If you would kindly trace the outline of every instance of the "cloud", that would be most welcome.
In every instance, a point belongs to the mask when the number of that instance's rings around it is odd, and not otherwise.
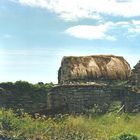
[[[113,24],[112,22],[109,22],[107,23],[95,26],[87,25],[80,25],[68,28],[66,31],[66,33],[77,38],[87,39],[91,40],[92,39],[101,39],[114,40],[112,41],[116,40],[115,38],[111,36],[106,34],[106,33]]]
[[[10,0],[13,1],[18,2],[24,5],[26,5],[34,7],[40,7],[51,11],[57,14],[62,18],[65,20],[75,20],[81,18],[101,19],[101,14],[111,15],[112,16],[131,17],[140,16],[140,10],[139,6],[140,4],[140,0],[69,0],[71,1],[65,0]]]
[[[113,41],[117,40],[117,35],[129,38],[129,37],[133,37],[140,34],[140,20],[131,20],[133,21],[128,21],[112,22],[108,22],[97,25],[79,25],[71,27],[67,29],[66,29],[65,33],[76,38],[86,39],[90,40],[95,39],[104,39]],[[121,35],[120,33],[121,31]]]
[[[134,35],[140,34],[140,20],[134,20],[133,19],[131,28],[129,28],[128,32],[133,34]]]

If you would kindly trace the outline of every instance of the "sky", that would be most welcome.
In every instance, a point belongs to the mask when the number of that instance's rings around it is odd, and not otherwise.
[[[57,83],[58,70],[61,64],[61,59],[65,56],[79,56],[103,54],[110,54],[122,56],[128,61],[132,68],[140,59],[140,7],[139,9],[140,0],[0,0],[0,75],[0,82],[14,81],[21,80],[33,83],[42,82],[46,83],[50,82]]]

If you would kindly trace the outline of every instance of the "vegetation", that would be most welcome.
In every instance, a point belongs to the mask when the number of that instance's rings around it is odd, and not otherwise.
[[[0,109],[0,133],[1,137],[8,137],[12,139],[13,140],[139,140],[140,138],[140,114],[130,115],[132,114],[124,114],[118,115],[114,113],[110,113],[105,115],[100,116],[96,115],[87,116],[83,115],[76,116],[62,115],[57,115],[53,117],[51,117],[41,116],[37,114],[33,117],[26,113],[21,112],[23,111],[18,111],[18,113],[15,113],[11,110]]]
[[[48,90],[54,86],[53,83],[45,83],[45,84],[42,82],[38,82],[37,84],[33,84],[29,83],[26,81],[17,81],[14,83],[10,82],[6,82],[0,83],[0,87],[6,89],[6,90],[10,90],[11,92],[11,90],[17,93],[18,92],[24,92],[25,93],[30,91],[34,92],[35,90],[44,89]]]
[[[47,99],[47,95],[49,91],[54,85],[51,83],[43,84],[45,83],[40,82],[36,84],[31,84],[27,82],[23,81],[18,81],[14,83],[9,82],[7,83],[0,83],[0,87],[11,92],[3,96],[1,101],[5,99],[4,106],[7,108],[13,108],[14,110],[10,109],[0,108],[0,139],[5,140],[140,140],[140,114],[125,114],[119,111],[121,107],[120,102],[114,102],[110,107],[107,114],[103,115],[97,115],[96,112],[96,108],[84,112],[87,115],[77,115],[79,116],[71,115],[57,115],[49,117],[44,115],[42,116],[38,114],[33,113],[37,112],[44,114],[43,112],[39,112],[43,108],[45,108]],[[28,113],[24,113],[21,108],[28,112],[35,115],[30,116]],[[8,100],[6,99],[8,95]],[[0,103],[3,105],[3,102]]]
[[[122,134],[116,137],[110,139],[113,140],[138,140],[138,137],[135,135],[129,134],[123,133],[125,134]]]

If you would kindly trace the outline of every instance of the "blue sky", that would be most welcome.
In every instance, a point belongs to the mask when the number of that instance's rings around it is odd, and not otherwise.
[[[140,1],[138,0],[69,0],[0,0],[0,71],[1,75],[0,82],[23,80],[34,83],[42,81],[45,82],[52,82],[57,83],[57,73],[63,56],[78,55],[76,56],[85,55],[106,54],[110,54],[122,56],[129,62],[132,68],[140,59],[140,7],[139,9]]]

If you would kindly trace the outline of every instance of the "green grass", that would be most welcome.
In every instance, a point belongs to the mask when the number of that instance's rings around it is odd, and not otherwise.
[[[29,115],[26,113],[21,113],[20,116],[15,113],[11,110],[8,110],[0,109],[0,135],[9,137],[13,139],[20,140],[74,140],[108,140],[113,137],[114,137],[123,133],[133,134],[136,135],[140,140],[140,114],[125,114],[117,115],[114,113],[103,115],[98,116],[98,115],[87,116],[83,115],[76,116],[64,115],[58,115],[54,117],[48,117],[36,115],[34,118]]]

